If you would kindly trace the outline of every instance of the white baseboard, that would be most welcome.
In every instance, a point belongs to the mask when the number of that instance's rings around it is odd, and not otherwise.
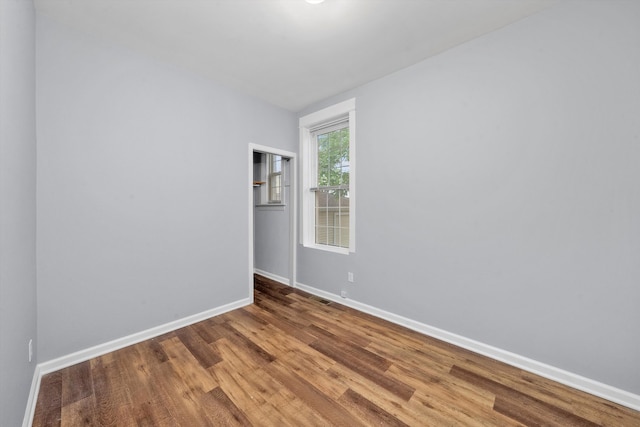
[[[640,410],[640,396],[522,356],[421,323],[386,311],[297,282],[296,287],[310,293],[392,322],[424,334],[475,352],[560,383],[636,410]],[[223,306],[181,319],[103,344],[46,362],[37,365],[35,369],[24,420],[23,427],[31,426],[41,379],[43,375],[154,337],[206,319],[250,304],[250,299],[244,299]],[[256,269],[256,273],[289,286],[288,279]]]
[[[254,273],[263,276],[267,278],[281,283],[290,286],[290,279],[283,277],[255,268],[254,269]]]
[[[520,355],[433,327],[378,308],[330,293],[298,282],[295,287],[325,299],[333,301],[408,328],[421,333],[505,363],[568,386],[636,410],[640,410],[640,395],[625,391],[608,385],[528,358]]]
[[[43,375],[80,363],[105,354],[155,337],[201,321],[251,304],[250,298],[246,298],[222,306],[180,319],[102,344],[72,353],[37,365],[35,371],[24,420],[23,427],[29,427],[32,423],[41,379]]]
[[[25,414],[23,421],[23,427],[30,427],[32,426],[36,403],[41,381],[42,375],[40,371],[40,366],[36,365],[28,398],[27,403]]]

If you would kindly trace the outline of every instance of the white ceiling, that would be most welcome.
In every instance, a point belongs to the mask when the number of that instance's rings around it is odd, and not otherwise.
[[[552,0],[327,0],[319,5],[311,5],[302,0],[35,0],[37,13],[45,14],[65,24],[190,69],[247,93],[292,111],[298,111],[312,103],[392,73],[459,44],[509,24],[547,7]]]

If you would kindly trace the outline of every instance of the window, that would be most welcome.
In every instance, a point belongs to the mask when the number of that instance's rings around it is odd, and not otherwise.
[[[269,206],[276,206],[281,207],[285,205],[285,190],[287,185],[285,176],[287,169],[287,162],[290,159],[277,154],[254,152],[254,187],[260,188],[256,201],[256,205],[264,207]]]
[[[302,242],[305,246],[347,254],[355,251],[355,99],[344,102],[300,118],[303,187]]]
[[[267,184],[268,200],[268,204],[283,204],[283,186],[282,157],[274,154],[267,154],[268,174]]]

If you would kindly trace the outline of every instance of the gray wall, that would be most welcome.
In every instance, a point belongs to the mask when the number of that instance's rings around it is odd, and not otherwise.
[[[35,366],[35,354],[33,363],[28,363],[28,344],[30,338],[36,342],[36,225],[36,190],[35,65],[34,11],[32,1],[20,0],[0,0],[0,426],[16,426],[21,425]]]
[[[119,47],[96,40],[39,16],[37,24],[38,62],[37,74],[38,142],[38,270],[39,348],[41,362],[248,297],[248,260],[247,157],[249,142],[274,146],[291,137],[296,115],[243,95],[192,74]]]
[[[636,393],[640,393],[640,309],[640,81],[640,2],[619,1],[611,2],[567,2],[382,79],[304,110],[301,115],[355,95],[357,111],[357,254],[346,256],[299,248],[298,282],[338,294],[344,287],[355,300]],[[355,285],[347,284],[347,271],[355,272]]]

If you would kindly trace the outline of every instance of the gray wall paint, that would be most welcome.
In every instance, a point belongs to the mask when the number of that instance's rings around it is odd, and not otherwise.
[[[38,62],[37,77],[38,139],[38,260],[39,348],[42,362],[250,296],[247,279],[248,265],[247,152],[250,141],[273,146],[291,137],[296,115],[243,95],[182,70],[69,30],[39,15],[37,24]]]
[[[306,109],[301,115],[355,95],[357,108],[357,254],[344,256],[299,248],[298,281],[336,294],[346,288],[352,299],[633,392],[640,393],[640,309],[640,190],[640,2],[610,2],[564,2],[551,9],[442,54],[417,65]],[[347,284],[347,271],[354,271],[356,284]]]
[[[37,338],[36,319],[36,190],[35,63],[34,11],[32,1],[0,0],[0,338],[0,426],[20,426],[25,413],[25,406],[34,372],[35,360],[30,364],[28,360],[28,342]]]

